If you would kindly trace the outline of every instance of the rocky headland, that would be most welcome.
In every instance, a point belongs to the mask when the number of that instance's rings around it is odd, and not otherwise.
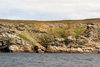
[[[0,23],[0,52],[23,52],[40,53],[100,53],[100,24],[100,20],[89,20],[75,21],[58,21],[60,22],[54,21],[49,22],[47,21],[42,22],[40,21],[21,21],[1,20]]]

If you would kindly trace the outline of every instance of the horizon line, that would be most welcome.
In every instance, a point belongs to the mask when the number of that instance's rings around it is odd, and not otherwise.
[[[28,19],[25,20],[21,19],[23,20],[19,19],[0,19],[1,20],[6,20],[11,21],[9,20],[14,21],[72,21],[85,20],[95,20],[100,19],[100,18],[89,18],[85,19],[70,19],[62,20],[64,19],[60,20],[26,20]]]

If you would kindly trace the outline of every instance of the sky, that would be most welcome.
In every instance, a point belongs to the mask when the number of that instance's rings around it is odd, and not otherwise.
[[[0,0],[0,19],[5,19],[20,20],[74,20],[85,19],[96,18],[100,18],[100,0]]]

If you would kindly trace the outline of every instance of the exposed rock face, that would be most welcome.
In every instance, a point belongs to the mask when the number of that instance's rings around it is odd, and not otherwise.
[[[63,24],[59,23],[53,24],[45,24],[41,27],[43,27],[43,30],[38,27],[40,26],[36,27],[36,25],[32,24],[24,24],[26,23],[14,24],[0,23],[0,52],[30,52],[45,53],[45,52],[50,53],[59,53],[63,52],[74,53],[99,53],[100,51],[100,23],[83,23],[85,24],[80,23],[74,24],[74,28],[75,29],[79,32],[74,31],[76,30],[70,29],[69,30],[70,26],[69,28],[68,25]],[[68,36],[61,38],[60,38],[56,36],[56,38],[55,35],[57,35],[60,36],[60,35],[57,34],[60,32],[58,31],[57,30],[59,30],[59,28],[64,28],[64,30],[67,30],[68,28],[68,34],[69,33],[73,33],[75,34],[75,37],[71,34],[70,35],[66,34]],[[48,30],[44,30],[48,28],[52,29],[57,28],[54,32],[53,30],[54,33],[48,32]],[[40,41],[39,42],[36,38],[37,36],[41,36],[44,35],[48,35],[43,37],[45,38],[39,38]],[[80,32],[82,28],[86,28],[82,33]],[[62,29],[60,34],[66,35],[62,33]],[[54,34],[54,37],[51,38],[51,36],[53,36]],[[56,31],[58,32],[55,34]],[[69,32],[69,31],[73,31],[71,32]],[[76,29],[77,28],[79,29]]]
[[[25,46],[17,45],[11,45],[8,47],[10,52],[34,52],[32,47],[30,46],[23,45]]]
[[[47,51],[45,52],[52,53],[59,53],[66,52],[67,51],[67,47],[64,45],[62,46],[48,46]]]
[[[64,41],[63,39],[64,43],[68,46],[66,47],[61,47],[61,49],[58,48],[61,46],[57,45],[59,46],[51,46],[48,48],[48,52],[60,52],[61,51],[71,53],[99,53],[100,51],[100,47],[99,49],[100,43],[100,39],[99,35],[100,31],[99,33],[100,29],[100,28],[99,24],[100,25],[99,23],[95,24],[97,23],[92,24],[94,23],[89,23],[87,24],[83,24],[83,26],[87,27],[85,31],[80,35],[76,38],[71,37],[73,36],[68,36]],[[82,23],[80,26],[82,27]]]
[[[96,48],[100,46],[100,41],[99,37],[100,25],[99,27],[100,24],[99,23],[95,24],[96,23],[92,24],[94,23],[90,23],[86,25],[87,27],[87,28],[82,35],[80,35],[75,39],[77,40],[73,40],[71,38],[67,39],[71,41],[70,43],[67,44],[70,44],[71,43],[71,47],[69,48],[68,48],[67,52],[78,53],[99,53],[100,52],[100,48]],[[77,46],[73,46],[73,44],[75,45]],[[75,42],[72,43],[72,41],[73,41]]]
[[[16,26],[12,25],[12,26],[5,24],[0,24],[0,47],[1,51],[6,48],[8,48],[7,53],[8,51],[11,52],[33,52],[32,47],[33,47],[32,44],[30,48],[30,45],[27,44],[30,44],[24,40],[17,35],[18,33],[16,32],[23,31],[22,29],[17,29],[20,28],[20,26],[15,27],[17,26],[15,25]],[[17,28],[17,27],[18,27],[19,28]],[[18,31],[15,31],[16,30]],[[27,46],[27,45],[28,45],[28,46]]]

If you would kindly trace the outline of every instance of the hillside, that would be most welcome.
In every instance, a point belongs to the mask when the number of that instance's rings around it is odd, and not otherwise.
[[[0,19],[0,23],[4,22],[11,23],[29,23],[27,24],[32,23],[30,24],[35,23],[46,23],[44,22],[49,23],[56,23],[54,22],[61,23],[87,23],[91,22],[92,23],[96,23],[100,22],[100,19],[98,18],[96,19],[90,19],[78,20],[64,20],[52,21],[39,21],[27,20],[12,20],[4,19]]]
[[[85,20],[72,20],[54,21],[34,21],[16,20],[0,20],[0,52],[29,52],[46,53],[60,53],[64,52],[71,53],[99,53],[100,51],[100,19],[87,19]]]

